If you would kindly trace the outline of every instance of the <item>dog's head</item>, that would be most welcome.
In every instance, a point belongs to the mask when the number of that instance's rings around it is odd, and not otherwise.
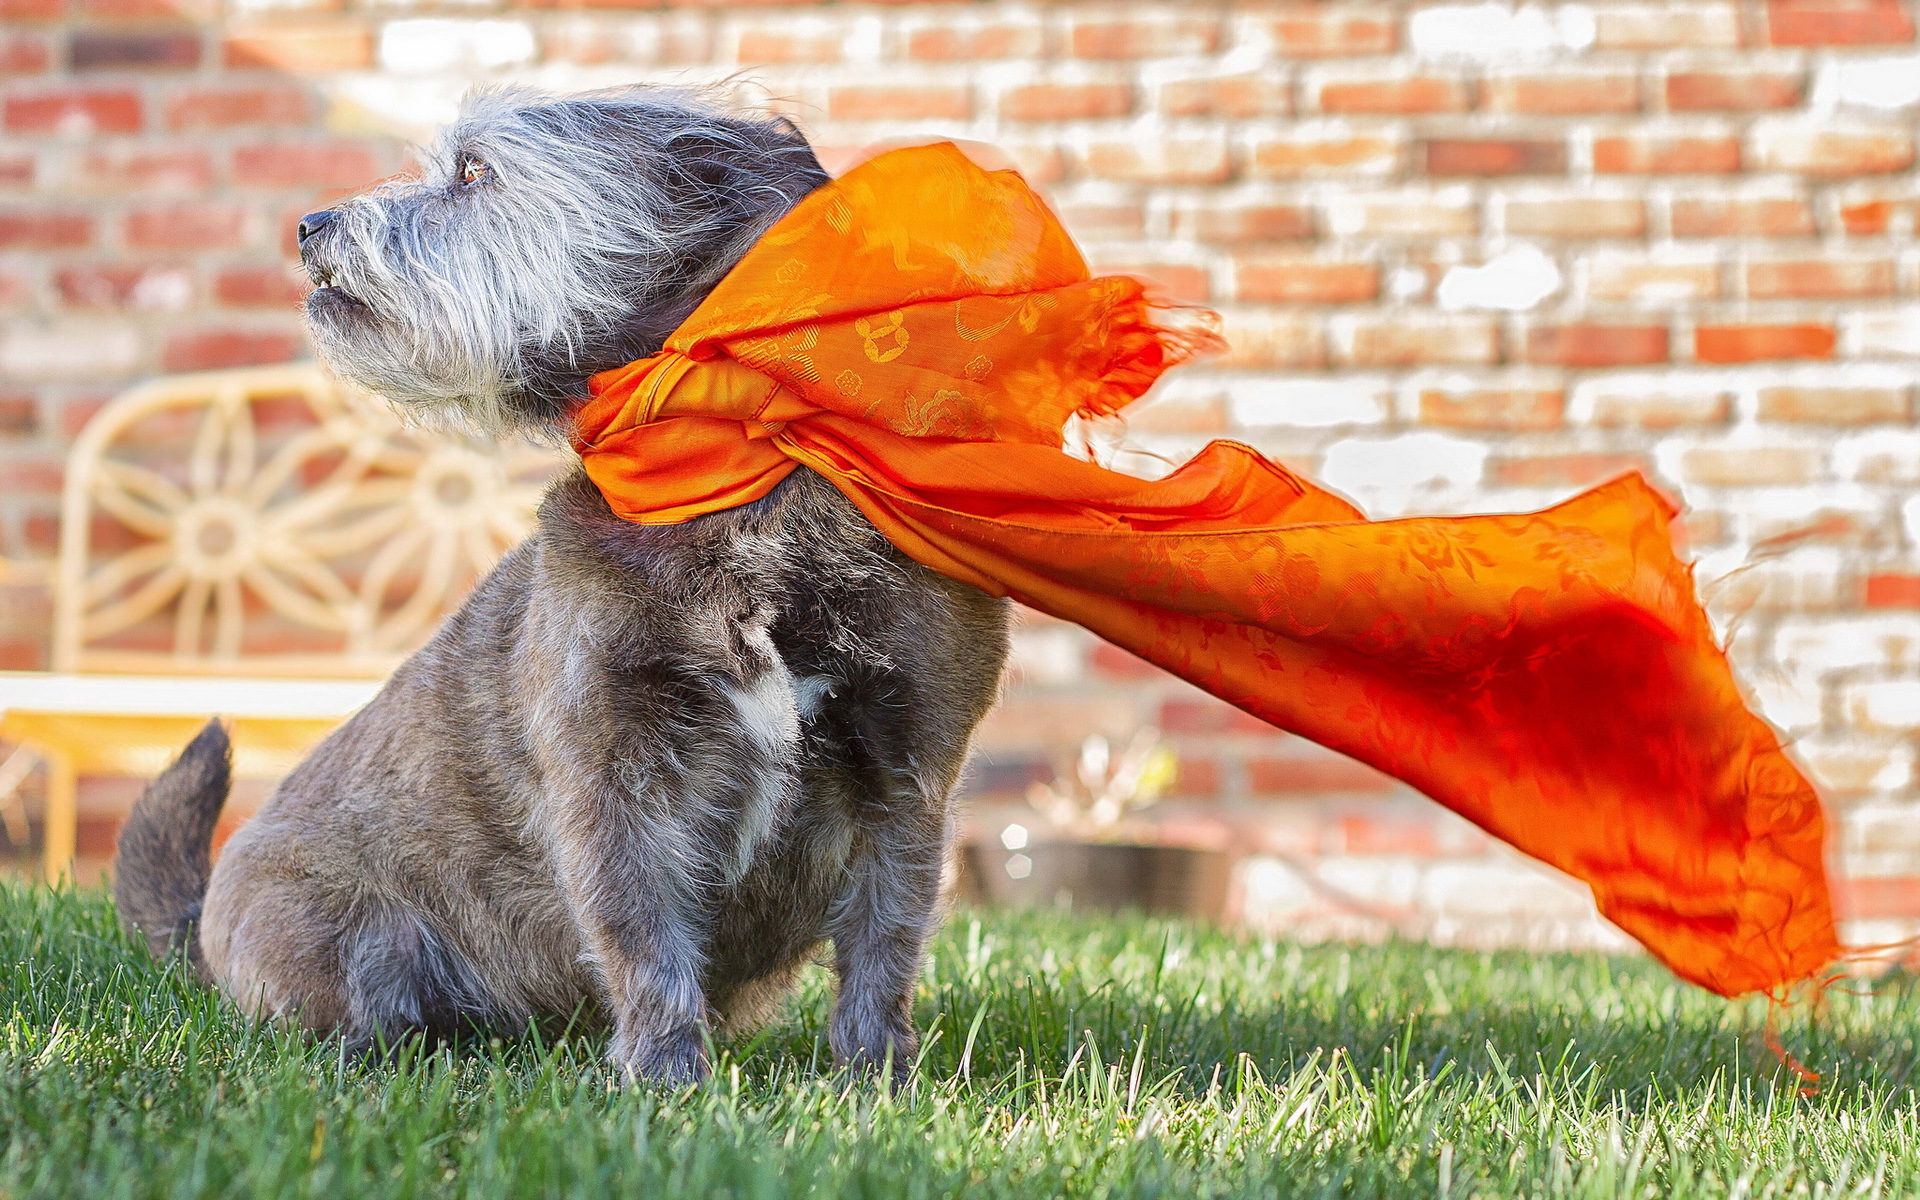
[[[558,98],[519,88],[474,92],[425,158],[420,177],[393,181],[301,220],[301,261],[318,287],[307,300],[307,316],[318,354],[337,373],[397,403],[497,431],[552,427],[592,374],[653,353],[762,231],[826,178],[805,139],[781,119],[727,113],[695,93],[635,87]]]

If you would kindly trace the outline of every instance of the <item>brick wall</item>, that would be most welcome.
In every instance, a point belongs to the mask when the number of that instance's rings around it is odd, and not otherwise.
[[[294,214],[402,165],[404,139],[424,135],[472,80],[502,78],[565,88],[638,80],[722,82],[803,122],[832,166],[881,138],[954,134],[997,144],[1046,189],[1099,266],[1140,272],[1222,312],[1234,352],[1174,379],[1134,421],[1133,446],[1175,458],[1213,436],[1237,436],[1317,475],[1380,513],[1535,508],[1625,468],[1641,468],[1685,503],[1700,576],[1752,691],[1819,779],[1838,814],[1856,937],[1906,933],[1920,910],[1920,801],[1911,768],[1920,704],[1920,432],[1912,424],[1920,339],[1914,140],[1920,78],[1912,5],[1879,0],[1601,2],[1551,5],[1370,3],[516,4],[496,0],[0,0],[0,310],[0,553],[29,559],[49,552],[61,454],[80,422],[113,389],[154,372],[300,355],[288,231]],[[1018,675],[973,782],[983,828],[1012,817],[1021,789],[1085,733],[1164,728],[1183,758],[1175,793],[1160,809],[1167,836],[1258,849],[1243,881],[1249,915],[1313,930],[1606,942],[1582,897],[1372,772],[1264,729],[1070,628],[1035,620],[1021,630]],[[0,594],[0,662],[33,666],[44,644],[44,598],[18,587]]]

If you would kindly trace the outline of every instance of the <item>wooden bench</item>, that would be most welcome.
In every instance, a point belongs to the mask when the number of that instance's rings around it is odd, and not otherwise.
[[[212,714],[234,722],[236,775],[267,778],[284,774],[323,736],[373,694],[384,676],[432,631],[498,557],[527,534],[540,490],[562,459],[557,451],[522,443],[487,445],[440,431],[411,430],[382,402],[342,386],[309,364],[169,376],[133,388],[106,405],[80,433],[66,466],[59,547],[50,576],[54,615],[49,672],[0,672],[0,738],[16,746],[0,763],[0,812],[18,842],[27,830],[17,793],[37,765],[47,769],[42,861],[49,880],[69,873],[75,848],[77,779],[84,775],[152,776]]]

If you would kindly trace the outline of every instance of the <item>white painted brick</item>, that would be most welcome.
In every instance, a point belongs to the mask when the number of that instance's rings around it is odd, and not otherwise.
[[[1901,731],[1920,729],[1920,680],[1893,680],[1849,685],[1842,692],[1842,705],[1850,723],[1869,729]]]
[[[1456,917],[1469,918],[1523,914],[1535,920],[1579,918],[1592,910],[1591,896],[1585,886],[1514,858],[1503,857],[1485,862],[1436,864],[1425,872],[1419,896],[1421,906]]]
[[[1813,95],[1813,107],[1818,110],[1839,104],[1885,109],[1907,108],[1920,103],[1920,56],[1842,57],[1824,66],[1818,76]]]
[[[1833,462],[1835,473],[1843,478],[1882,484],[1920,484],[1920,430],[1884,429],[1842,438],[1834,445]]]
[[[1905,742],[1888,742],[1859,738],[1809,738],[1798,740],[1792,748],[1794,757],[1804,765],[1812,781],[1825,793],[1855,794],[1868,791],[1891,792],[1908,787],[1913,779],[1913,748]]]
[[[1437,287],[1436,298],[1442,308],[1455,311],[1467,309],[1522,311],[1533,308],[1560,289],[1563,277],[1555,261],[1538,248],[1530,245],[1520,245],[1509,249],[1479,266],[1458,265],[1449,269]]]
[[[1870,311],[1846,316],[1841,323],[1845,342],[1852,353],[1865,356],[1884,356],[1906,358],[1920,356],[1920,307],[1909,306],[1890,310]]]
[[[1869,668],[1882,672],[1902,672],[1920,669],[1920,615],[1890,614],[1825,620],[1791,619],[1782,622],[1773,634],[1773,659],[1788,671],[1813,678],[1838,670]]]
[[[140,365],[141,339],[136,329],[123,321],[91,318],[61,318],[40,322],[13,320],[0,327],[0,378],[18,382],[79,382],[94,383],[128,376]]]
[[[1779,729],[1790,732],[1809,730],[1820,726],[1823,716],[1819,689],[1797,681],[1760,677],[1747,680],[1747,691],[1759,714]]]
[[[1390,416],[1391,392],[1387,379],[1376,377],[1251,380],[1238,382],[1229,387],[1229,413],[1234,424],[1243,428],[1274,426],[1315,427],[1380,424]]]
[[[1077,681],[1083,677],[1088,635],[1077,628],[1048,626],[1039,628],[1015,628],[1011,638],[1009,667],[1019,682],[1037,685],[1058,685]]]
[[[1840,822],[1842,845],[1848,854],[1897,855],[1920,855],[1920,804],[1888,800],[1860,804],[1850,808]]]
[[[1408,39],[1416,53],[1431,57],[1462,57],[1480,59],[1505,59],[1517,56],[1540,57],[1564,49],[1583,49],[1595,40],[1595,23],[1591,11],[1580,5],[1567,5],[1551,12],[1539,7],[1512,8],[1502,3],[1440,5],[1417,10],[1408,22]]]
[[[523,21],[499,19],[463,20],[439,18],[417,18],[388,22],[380,32],[378,58],[383,69],[403,74],[498,70],[527,64],[534,58],[537,48],[532,28]]]
[[[1362,505],[1381,515],[1404,513],[1422,501],[1444,504],[1456,501],[1482,479],[1488,448],[1484,444],[1435,432],[1424,431],[1383,438],[1348,438],[1334,443],[1323,455],[1320,478],[1330,486],[1361,501]]]

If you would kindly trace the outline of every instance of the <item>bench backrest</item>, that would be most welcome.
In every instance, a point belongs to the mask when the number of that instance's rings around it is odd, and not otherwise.
[[[107,404],[82,431],[67,464],[54,592],[53,668],[60,671],[328,676],[382,676],[425,638],[499,556],[529,532],[538,495],[561,461],[558,452],[529,444],[487,445],[446,433],[407,429],[386,404],[342,385],[305,364],[168,376],[133,388]]]

